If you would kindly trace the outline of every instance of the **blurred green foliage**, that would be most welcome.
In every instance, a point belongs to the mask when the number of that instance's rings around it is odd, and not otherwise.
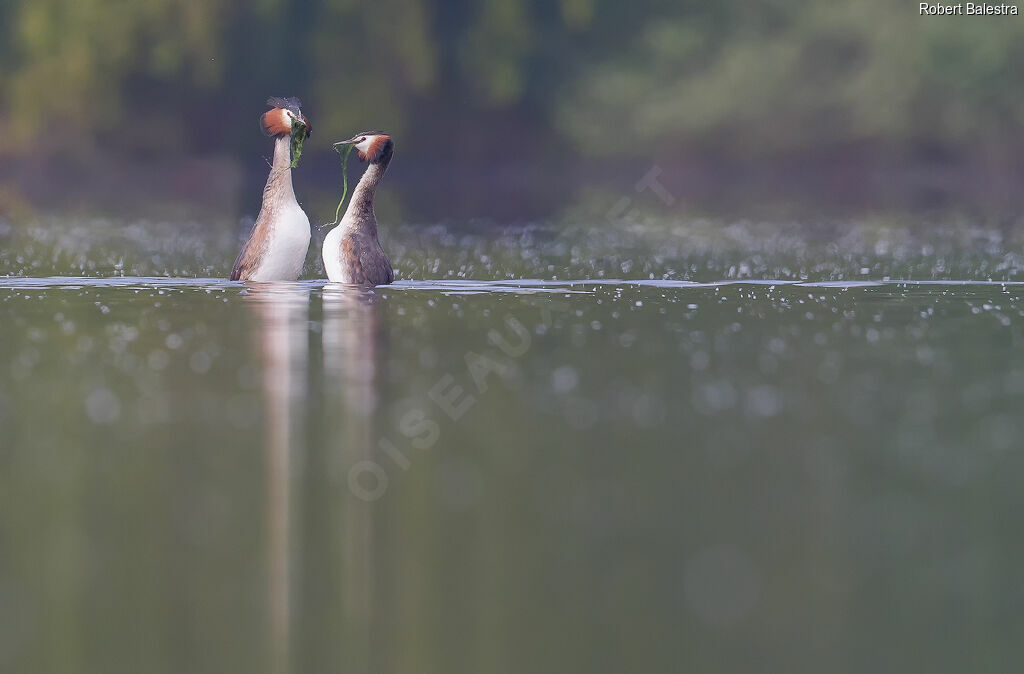
[[[0,154],[82,152],[101,145],[115,152],[188,154],[233,152],[259,142],[254,121],[267,94],[301,96],[318,138],[339,138],[367,126],[402,134],[405,148],[478,154],[497,133],[520,148],[640,157],[696,150],[745,156],[828,152],[835,148],[867,145],[887,150],[1001,156],[1021,146],[1024,96],[1020,83],[1024,61],[1024,17],[921,17],[916,3],[770,0],[639,0],[630,4],[605,0],[483,0],[479,2],[427,0],[321,0],[189,1],[183,0],[0,0],[0,118],[8,132],[0,136]]]
[[[1024,22],[1014,17],[948,17],[938,20],[917,15],[917,4],[870,0],[859,2],[729,2],[686,7],[671,20],[650,22],[624,52],[595,66],[560,108],[561,127],[582,146],[617,151],[637,147],[647,150],[665,139],[681,139],[713,149],[726,148],[767,152],[828,150],[837,145],[875,143],[901,150],[912,149],[991,152],[1021,144],[1024,119],[1024,95],[1019,85],[1024,63]],[[620,131],[608,138],[609,126]]]

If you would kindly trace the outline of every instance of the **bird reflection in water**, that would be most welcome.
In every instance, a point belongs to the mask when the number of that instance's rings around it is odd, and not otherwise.
[[[314,330],[311,342],[310,288],[291,284],[258,284],[247,291],[256,329],[254,344],[261,360],[267,475],[267,605],[270,655],[276,671],[326,665],[340,656],[340,644],[345,644],[345,661],[353,665],[368,657],[374,581],[371,503],[348,487],[347,474],[353,463],[373,458],[381,344],[378,297],[374,291],[331,283],[323,288],[319,344]]]
[[[262,367],[263,416],[267,475],[266,517],[267,533],[267,607],[270,638],[268,644],[274,671],[288,671],[291,617],[290,564],[291,493],[294,456],[292,448],[302,447],[302,408],[306,399],[309,359],[308,348],[309,288],[285,283],[265,283],[250,286],[247,296],[255,318],[254,342]]]
[[[324,432],[331,460],[331,486],[336,506],[330,520],[338,530],[326,533],[336,543],[337,563],[333,569],[340,575],[324,580],[340,588],[343,599],[342,615],[338,616],[348,648],[345,653],[346,662],[355,665],[353,671],[371,671],[374,665],[369,659],[375,583],[373,508],[365,490],[355,488],[347,482],[352,465],[373,460],[377,440],[374,421],[380,395],[379,386],[382,355],[387,346],[380,313],[380,296],[374,291],[341,284],[328,284],[323,290],[322,345],[323,349],[324,399],[330,407],[324,414],[327,424]]]

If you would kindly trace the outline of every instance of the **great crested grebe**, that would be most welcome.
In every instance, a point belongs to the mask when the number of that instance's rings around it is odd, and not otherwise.
[[[348,207],[339,224],[325,236],[322,253],[326,272],[330,281],[371,286],[391,284],[394,280],[394,271],[378,240],[377,225],[373,204],[375,192],[393,156],[394,144],[390,136],[380,132],[365,132],[334,145],[354,145],[360,160],[367,162],[368,166],[353,193]]]
[[[266,103],[273,108],[261,115],[260,122],[264,134],[275,137],[273,162],[264,191],[261,210],[250,235],[234,263],[230,280],[257,281],[295,281],[300,274],[305,261],[311,235],[308,217],[296,201],[291,178],[293,138],[296,143],[296,155],[301,149],[301,142],[311,133],[311,126],[300,110],[301,102],[296,98],[282,98],[272,97]]]

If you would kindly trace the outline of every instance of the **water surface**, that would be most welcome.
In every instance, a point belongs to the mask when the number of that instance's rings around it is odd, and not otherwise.
[[[182,225],[179,238],[161,238],[162,225],[126,224],[102,244],[71,227],[14,231],[1,258],[11,276],[0,280],[0,670],[29,672],[420,671],[1005,671],[1017,662],[1024,551],[1016,515],[1021,508],[1024,289],[1014,229],[949,224],[930,229],[862,222],[824,232],[786,225],[694,221],[622,227],[466,229],[450,226],[397,228],[387,236],[402,280],[392,287],[363,291],[318,280],[248,286],[213,278],[230,264],[233,237]]]

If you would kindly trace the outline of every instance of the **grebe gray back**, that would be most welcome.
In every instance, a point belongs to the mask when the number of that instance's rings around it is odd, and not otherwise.
[[[308,218],[296,200],[291,180],[292,142],[296,134],[309,134],[312,128],[300,109],[301,103],[297,98],[283,98],[271,97],[267,103],[274,108],[260,116],[261,127],[265,134],[275,138],[273,162],[264,191],[261,210],[251,233],[234,263],[230,280],[257,281],[295,281],[300,274],[305,261],[311,235]]]
[[[359,159],[368,163],[368,167],[354,190],[345,214],[338,225],[325,236],[322,254],[329,281],[370,286],[391,284],[394,279],[394,271],[378,240],[377,225],[373,203],[376,190],[393,156],[394,144],[390,136],[380,132],[365,132],[334,145],[353,144],[358,151]]]

